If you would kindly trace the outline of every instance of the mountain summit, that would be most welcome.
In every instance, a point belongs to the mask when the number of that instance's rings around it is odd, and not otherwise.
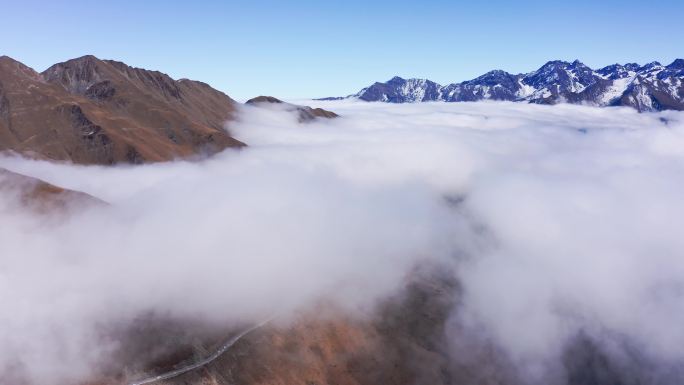
[[[244,145],[230,136],[223,128],[224,121],[232,119],[237,103],[226,95],[203,83],[186,79],[176,80],[161,72],[131,67],[121,62],[99,59],[93,56],[86,56],[53,65],[41,74],[6,55],[0,58],[0,150],[11,150],[43,158],[89,164],[139,163],[169,160],[201,154],[211,154],[229,147],[239,147]]]
[[[525,102],[544,104],[571,103],[599,106],[629,106],[641,111],[656,111],[668,109],[684,110],[684,59],[678,59],[666,66],[654,62],[641,66],[635,63],[622,64],[613,64],[597,70],[592,69],[578,60],[571,62],[557,60],[548,62],[535,71],[525,74],[513,74],[500,70],[491,71],[475,79],[443,86],[426,79],[406,79],[395,77],[386,82],[377,82],[348,97],[324,99],[353,99],[397,103],[436,101],[455,102],[489,100]]]

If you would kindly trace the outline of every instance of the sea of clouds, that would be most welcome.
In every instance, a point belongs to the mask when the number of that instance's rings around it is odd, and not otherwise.
[[[79,381],[118,347],[116,340],[102,340],[102,325],[126,323],[150,311],[181,318],[194,317],[217,323],[257,320],[274,313],[284,314],[321,300],[332,301],[349,310],[372,307],[376,300],[394,293],[413,266],[429,260],[452,265],[464,290],[460,308],[454,311],[454,322],[481,334],[510,360],[530,383],[556,381],[566,343],[580,333],[589,336],[616,358],[635,350],[657,376],[667,377],[684,357],[684,113],[640,114],[630,108],[597,108],[569,105],[547,106],[495,102],[401,104],[306,101],[341,114],[341,118],[301,123],[289,112],[243,106],[239,120],[228,125],[232,134],[250,146],[241,150],[229,150],[205,160],[116,167],[78,166],[23,159],[8,155],[0,158],[0,167],[93,195],[109,203],[54,221],[23,209],[10,192],[0,190],[0,370],[19,372],[37,384]]]

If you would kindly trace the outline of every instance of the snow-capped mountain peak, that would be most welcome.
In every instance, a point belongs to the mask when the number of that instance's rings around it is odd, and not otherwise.
[[[363,89],[353,96],[361,100],[372,101],[379,101],[399,103],[410,102],[419,102],[435,100],[441,87],[439,84],[426,79],[415,79],[417,78],[406,79],[396,76],[384,83],[377,82],[370,86]]]
[[[377,82],[348,97],[366,101],[376,101],[396,103],[435,101],[456,102],[486,100],[519,101],[545,104],[568,103],[577,103],[601,106],[630,106],[642,111],[669,109],[684,110],[684,59],[677,59],[665,67],[656,61],[641,66],[636,63],[614,64],[594,70],[578,60],[571,62],[556,60],[547,62],[537,70],[524,74],[512,74],[502,70],[492,70],[474,79],[442,86],[427,79],[394,77],[386,82]]]

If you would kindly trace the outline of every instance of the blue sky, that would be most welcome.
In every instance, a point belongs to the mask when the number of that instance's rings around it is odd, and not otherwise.
[[[175,78],[185,77],[204,81],[238,99],[264,94],[285,98],[333,96],[349,94],[375,81],[384,81],[395,75],[406,77],[426,77],[443,84],[472,78],[494,68],[513,72],[529,72],[551,59],[580,60],[593,67],[619,62],[646,62],[657,60],[666,63],[684,55],[680,18],[684,11],[684,1],[530,1],[323,1],[141,1],[20,1],[0,0],[0,21],[5,32],[0,40],[0,54],[8,55],[40,71],[57,62],[87,54],[123,61],[130,65],[166,72]]]

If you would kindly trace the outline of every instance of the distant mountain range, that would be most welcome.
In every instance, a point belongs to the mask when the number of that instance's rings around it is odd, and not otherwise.
[[[186,79],[176,80],[160,72],[131,67],[118,61],[99,59],[93,56],[85,56],[54,65],[40,73],[7,56],[0,56],[0,151],[9,150],[40,158],[86,164],[138,163],[160,161],[218,152],[227,147],[239,147],[245,145],[230,136],[223,127],[225,122],[234,116],[237,103],[228,96],[204,83]]]
[[[320,100],[352,99],[396,103],[408,103],[434,101],[457,102],[488,100],[515,101],[544,104],[570,103],[597,106],[629,106],[641,111],[684,110],[684,59],[678,59],[666,66],[657,62],[641,65],[635,63],[617,64],[594,70],[577,60],[571,63],[563,61],[550,61],[537,70],[526,74],[513,74],[500,70],[491,71],[475,79],[443,86],[427,79],[406,79],[395,77],[384,83],[377,82],[355,94],[344,97],[324,98]]]

